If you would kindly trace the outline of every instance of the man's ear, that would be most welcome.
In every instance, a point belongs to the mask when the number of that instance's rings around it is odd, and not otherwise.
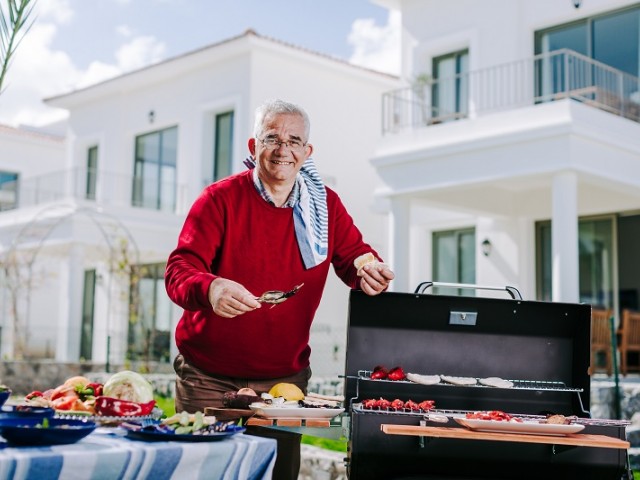
[[[251,154],[251,155],[255,157],[255,151],[256,141],[254,137],[250,137],[248,141],[248,148]]]

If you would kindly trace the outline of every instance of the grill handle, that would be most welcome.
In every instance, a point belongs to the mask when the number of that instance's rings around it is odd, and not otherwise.
[[[446,287],[464,289],[484,290],[505,291],[515,300],[522,300],[522,296],[517,288],[510,286],[501,287],[487,286],[481,286],[470,284],[435,282],[426,281],[421,283],[416,287],[415,294],[422,294],[430,287]]]

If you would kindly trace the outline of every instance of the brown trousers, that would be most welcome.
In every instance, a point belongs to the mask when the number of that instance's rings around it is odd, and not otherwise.
[[[174,369],[177,373],[175,406],[177,414],[183,411],[191,413],[198,411],[204,412],[206,407],[223,408],[222,398],[225,392],[238,390],[242,388],[251,388],[259,394],[268,391],[277,383],[292,383],[296,385],[306,394],[308,382],[311,376],[311,369],[308,368],[291,376],[272,379],[252,379],[229,377],[210,374],[199,369],[187,362],[182,355],[178,354],[174,361]],[[279,480],[296,480],[299,474],[300,464],[300,446],[301,434],[262,427],[247,427],[246,433],[257,436],[276,439],[278,452],[272,478]]]

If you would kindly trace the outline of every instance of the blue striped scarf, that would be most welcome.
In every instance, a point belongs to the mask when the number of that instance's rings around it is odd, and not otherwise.
[[[294,227],[297,241],[306,269],[313,268],[326,260],[328,248],[328,213],[325,186],[310,156],[303,165],[298,174],[292,191],[287,201],[283,206],[293,208]],[[256,189],[268,203],[275,204],[263,185],[255,169],[255,159],[250,156],[245,159],[244,163],[248,168],[253,169],[253,178]]]

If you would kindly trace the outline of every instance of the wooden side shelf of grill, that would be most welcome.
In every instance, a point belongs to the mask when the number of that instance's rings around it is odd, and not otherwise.
[[[582,434],[571,434],[562,436],[529,434],[501,433],[475,431],[462,428],[416,426],[404,425],[382,424],[380,429],[386,434],[446,438],[496,441],[530,443],[541,443],[545,444],[622,449],[627,449],[631,446],[629,442],[604,435]]]
[[[254,416],[247,420],[246,425],[251,426],[267,426],[290,427],[317,427],[326,428],[330,427],[330,420],[320,419],[283,418],[271,419]]]

